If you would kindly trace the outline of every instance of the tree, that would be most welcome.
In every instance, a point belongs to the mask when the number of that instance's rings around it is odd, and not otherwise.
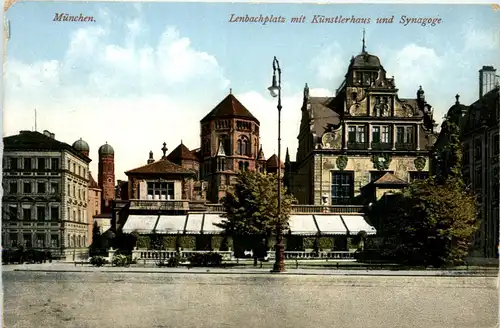
[[[437,164],[435,176],[439,183],[444,183],[451,178],[455,178],[457,182],[463,181],[462,168],[462,149],[460,139],[460,133],[458,120],[453,116],[447,116],[443,122],[441,128],[441,134],[446,138],[444,143],[437,151],[437,159],[436,164]]]
[[[225,217],[222,222],[215,225],[225,230],[226,235],[237,237],[248,237],[255,242],[252,246],[256,248],[263,238],[268,238],[276,231],[276,227],[279,222],[284,229],[288,228],[288,221],[290,216],[293,197],[286,193],[286,188],[282,185],[281,194],[281,209],[280,222],[278,220],[278,177],[274,174],[268,174],[251,171],[247,171],[239,174],[237,183],[234,192],[228,192],[227,196],[223,199],[223,205],[226,211]]]
[[[464,190],[463,186],[454,179],[449,179],[443,183],[434,178],[430,178],[425,180],[412,183],[389,209],[387,224],[385,228],[385,234],[397,238],[396,249],[397,259],[414,264],[432,265],[437,267],[450,264],[461,264],[467,255],[471,237],[478,227],[475,197]]]

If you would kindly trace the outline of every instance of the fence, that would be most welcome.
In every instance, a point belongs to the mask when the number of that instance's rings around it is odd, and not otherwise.
[[[307,251],[285,251],[285,259],[290,260],[294,259],[301,260],[354,260],[354,252],[350,251],[323,251],[319,252]],[[132,259],[138,261],[154,262],[158,261],[167,260],[176,256],[177,252],[173,250],[152,250],[136,249],[132,251]],[[179,254],[182,259],[187,259],[196,254],[208,253],[211,251],[180,251]],[[219,254],[221,254],[224,261],[229,261],[236,260],[232,251],[213,251]],[[268,258],[271,260],[275,259],[275,251],[268,251]],[[110,248],[109,255],[109,259],[111,260],[115,251]]]

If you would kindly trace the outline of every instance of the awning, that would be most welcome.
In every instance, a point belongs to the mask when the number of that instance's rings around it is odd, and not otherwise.
[[[314,215],[291,215],[289,221],[290,233],[293,235],[316,235],[318,232],[313,216]]]
[[[208,234],[217,234],[223,232],[223,229],[218,227],[213,224],[216,223],[221,223],[223,219],[219,214],[204,214],[204,216],[203,233]]]
[[[131,233],[135,231],[139,233],[146,234],[152,233],[153,230],[158,220],[159,215],[129,215],[125,223],[122,228],[123,233]]]
[[[187,218],[187,222],[185,230],[186,235],[187,234],[198,234],[201,232],[202,228],[203,216],[205,214],[188,214]]]
[[[376,229],[372,226],[368,224],[363,216],[353,215],[342,215],[342,218],[350,234],[351,235],[355,235],[359,233],[360,231],[364,231],[369,235],[375,235],[376,233]]]
[[[314,217],[321,233],[325,235],[347,235],[347,230],[342,220],[340,215],[314,215]]]
[[[187,217],[186,215],[162,215],[155,229],[156,233],[163,234],[172,234],[183,233]]]

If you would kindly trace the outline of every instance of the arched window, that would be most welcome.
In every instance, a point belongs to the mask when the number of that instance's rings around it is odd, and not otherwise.
[[[237,142],[238,154],[242,155],[243,153],[243,143],[242,139],[239,139]]]
[[[232,155],[231,148],[230,138],[226,135],[221,135],[219,138],[220,142],[222,142],[224,149],[225,154],[229,156]]]
[[[251,151],[251,147],[250,142],[246,137],[241,137],[238,141],[238,154],[241,155],[246,156],[250,156]]]
[[[243,166],[244,163],[240,161],[239,163],[238,161],[238,167],[240,171],[243,171],[244,165]]]

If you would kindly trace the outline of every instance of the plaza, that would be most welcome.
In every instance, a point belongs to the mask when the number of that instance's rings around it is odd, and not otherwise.
[[[448,327],[494,327],[498,321],[497,277],[480,276],[446,277],[433,275],[425,276],[394,276],[369,275],[366,271],[348,275],[340,270],[335,274],[320,270],[320,274],[286,274],[273,275],[256,269],[243,272],[197,269],[190,274],[180,271],[162,272],[158,269],[143,269],[149,272],[133,272],[124,268],[83,268],[60,264],[48,265],[3,266],[4,290],[4,323],[6,327],[129,327],[133,328],[146,327],[321,327]],[[83,272],[62,272],[76,269]],[[31,271],[13,271],[18,269]]]

